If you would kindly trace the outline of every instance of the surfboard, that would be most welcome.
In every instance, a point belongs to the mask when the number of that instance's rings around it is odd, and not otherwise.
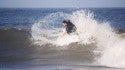
[[[77,35],[79,34],[73,33],[69,35],[68,34],[62,37],[58,37],[56,41],[56,44],[60,46],[72,44],[71,43],[79,42],[80,40],[79,36]]]

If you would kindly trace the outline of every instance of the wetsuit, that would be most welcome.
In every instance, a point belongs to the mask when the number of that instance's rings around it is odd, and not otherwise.
[[[76,26],[74,24],[70,23],[68,25],[67,23],[66,30],[68,34],[75,32],[76,32]]]

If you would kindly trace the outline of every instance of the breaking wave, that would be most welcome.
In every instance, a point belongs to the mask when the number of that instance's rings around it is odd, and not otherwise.
[[[90,12],[82,10],[78,10],[71,13],[70,14],[61,12],[53,13],[52,13],[41,19],[36,23],[33,24],[31,29],[31,33],[34,43],[38,45],[50,44],[58,46],[63,46],[71,44],[77,42],[79,44],[83,44],[85,45],[95,43],[97,47],[94,52],[96,54],[101,54],[99,55],[101,56],[96,58],[94,63],[99,64],[97,65],[102,65],[112,67],[125,67],[125,48],[125,39],[120,37],[119,34],[116,34],[113,28],[114,27],[111,27],[109,22],[102,22],[104,23],[99,22],[95,19],[94,18],[94,14]],[[77,31],[78,35],[70,35],[72,36],[67,35],[62,37],[61,35],[62,35],[64,31],[64,26],[63,28],[62,21],[65,19],[69,19],[76,25],[77,29]]]

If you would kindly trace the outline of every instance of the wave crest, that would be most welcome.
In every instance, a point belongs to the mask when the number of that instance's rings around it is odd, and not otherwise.
[[[85,10],[79,10],[81,11],[76,11],[69,14],[65,13],[57,12],[58,13],[53,13],[47,16],[41,20],[38,23],[34,23],[34,24],[31,29],[32,31],[32,36],[36,44],[41,45],[48,43],[55,45],[61,46],[66,45],[68,45],[72,43],[77,42],[80,44],[88,44],[95,43],[97,47],[98,48],[94,51],[101,53],[99,58],[96,59],[95,63],[100,64],[98,65],[103,65],[113,67],[111,66],[118,67],[124,67],[125,65],[125,61],[123,56],[125,56],[124,52],[125,51],[121,49],[125,49],[124,47],[125,45],[125,39],[121,40],[121,39],[118,34],[115,33],[112,27],[111,27],[109,22],[105,22],[101,23],[94,19],[94,14],[89,12],[83,11]],[[65,19],[69,19],[75,24],[77,28],[77,33],[78,33],[77,37],[79,37],[76,39],[75,40],[73,36],[64,36],[63,38],[59,38],[59,36],[63,33],[63,29],[62,20]],[[99,53],[94,53],[97,54]],[[118,48],[119,46],[119,50]]]

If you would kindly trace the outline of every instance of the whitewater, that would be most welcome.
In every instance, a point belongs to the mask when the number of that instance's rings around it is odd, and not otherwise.
[[[58,47],[65,48],[65,50],[68,46],[69,45],[74,43],[79,45],[80,44],[87,45],[91,44],[95,44],[92,46],[96,46],[96,48],[93,52],[94,54],[98,54],[101,56],[95,58],[94,62],[91,64],[97,65],[111,67],[121,68],[125,68],[125,38],[121,37],[120,35],[115,32],[115,28],[112,27],[108,21],[100,22],[93,17],[95,16],[92,12],[84,10],[76,10],[78,11],[74,11],[71,13],[64,13],[62,12],[52,13],[39,20],[35,23],[34,23],[31,28],[31,33],[32,37],[31,39],[33,42],[33,44],[43,46],[41,45],[50,44],[56,46],[54,47]],[[77,27],[77,31],[78,35],[69,35],[61,36],[65,30],[63,26],[62,21],[65,19],[69,19]]]

